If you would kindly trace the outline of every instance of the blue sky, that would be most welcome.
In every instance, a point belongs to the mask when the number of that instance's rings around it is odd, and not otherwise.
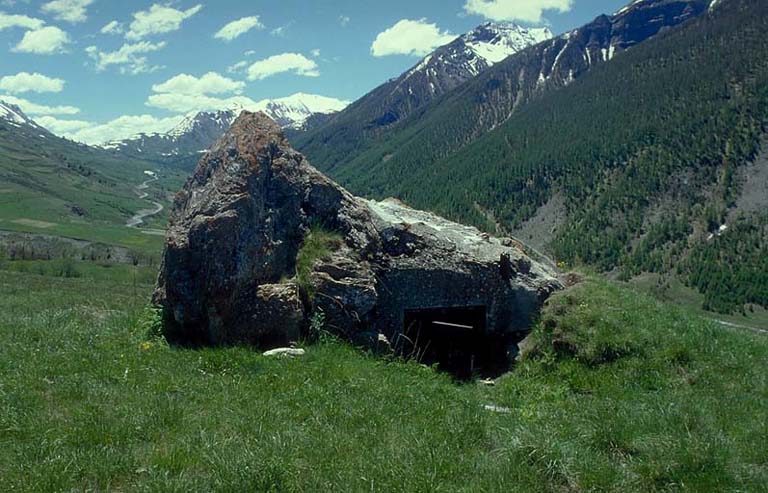
[[[155,131],[201,101],[208,104],[219,98],[244,98],[255,101],[303,92],[347,100],[356,99],[384,81],[407,70],[434,43],[468,31],[486,20],[506,20],[528,25],[548,25],[556,35],[590,21],[599,14],[615,12],[629,0],[183,0],[163,2],[143,0],[0,0],[0,98],[24,103],[25,110],[56,131],[91,141],[145,129]],[[397,25],[400,29],[390,32],[388,49],[371,52],[378,35]],[[413,34],[401,31],[407,27],[420,30]],[[279,67],[295,67],[290,71],[279,73]],[[183,73],[192,78],[173,79]]]

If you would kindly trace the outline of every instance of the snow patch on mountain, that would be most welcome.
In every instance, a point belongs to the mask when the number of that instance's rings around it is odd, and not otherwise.
[[[301,128],[308,118],[315,114],[326,114],[339,112],[349,105],[349,101],[344,101],[333,98],[310,94],[298,93],[291,96],[277,99],[259,101],[253,108],[243,108],[252,111],[263,111],[284,128]]]
[[[345,101],[317,95],[299,93],[284,98],[263,100],[247,106],[239,105],[229,107],[216,111],[206,111],[188,114],[175,126],[162,133],[140,134],[126,139],[108,142],[102,145],[103,149],[129,154],[138,155],[145,159],[159,161],[181,159],[196,161],[200,153],[207,149],[226,132],[243,111],[263,112],[277,122],[282,128],[300,129],[311,116],[322,113],[326,114],[338,112],[346,107],[349,103]],[[187,159],[192,155],[195,159]]]
[[[298,93],[287,97],[274,99],[265,99],[248,106],[236,105],[216,111],[195,112],[187,115],[179,124],[165,132],[149,134],[150,136],[168,139],[180,138],[198,131],[201,127],[222,129],[222,133],[228,129],[242,111],[264,112],[284,128],[298,129],[313,115],[321,113],[328,114],[340,111],[348,106],[349,102],[333,98],[310,94]],[[114,149],[120,146],[120,142],[135,140],[146,135],[140,134],[121,141],[105,143],[102,147]]]
[[[222,128],[228,129],[242,110],[223,110],[225,111],[205,112],[195,113],[187,115],[181,122],[165,134],[158,134],[170,138],[181,137],[197,130],[202,125],[211,125]]]
[[[532,46],[550,39],[554,36],[548,28],[526,28],[513,23],[498,23],[488,22],[463,35],[424,58],[401,78],[401,84],[418,75],[431,79],[438,78],[447,74],[450,76],[473,77],[510,56]],[[414,88],[408,88],[407,92],[412,93]],[[429,81],[433,87],[435,81]]]
[[[527,28],[514,24],[498,24],[489,22],[480,26],[462,37],[463,42],[477,55],[491,65],[495,64],[528,47],[552,38],[554,34],[547,28]]]
[[[0,120],[2,120],[17,126],[22,125],[29,125],[35,127],[39,127],[33,120],[26,116],[19,106],[8,103],[4,101],[0,100]]]

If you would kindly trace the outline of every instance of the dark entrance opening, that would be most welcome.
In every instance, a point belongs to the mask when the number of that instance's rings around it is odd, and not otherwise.
[[[405,342],[403,346],[404,353],[413,357],[426,364],[437,364],[439,370],[447,372],[462,380],[466,380],[476,377],[496,377],[509,369],[509,360],[507,354],[508,342],[497,336],[488,336],[486,328],[486,308],[481,306],[472,307],[453,307],[405,310],[404,327]]]

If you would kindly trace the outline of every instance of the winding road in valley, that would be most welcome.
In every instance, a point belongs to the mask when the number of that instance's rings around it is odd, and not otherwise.
[[[131,218],[127,221],[126,226],[130,228],[138,228],[144,223],[146,219],[159,214],[164,210],[164,205],[158,202],[147,200],[155,207],[152,209],[146,209],[140,210]],[[147,191],[152,183],[157,182],[159,179],[155,173],[146,173],[150,178],[133,189],[141,201],[149,198],[149,194]]]

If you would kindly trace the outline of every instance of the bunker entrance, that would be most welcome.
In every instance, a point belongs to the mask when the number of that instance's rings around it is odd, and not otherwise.
[[[509,361],[507,355],[507,345],[501,337],[488,335],[486,329],[486,308],[482,306],[474,307],[453,307],[405,310],[404,329],[405,338],[404,351],[425,364],[437,364],[439,370],[447,372],[462,380],[467,380],[477,376],[486,377],[496,377],[509,369]]]

